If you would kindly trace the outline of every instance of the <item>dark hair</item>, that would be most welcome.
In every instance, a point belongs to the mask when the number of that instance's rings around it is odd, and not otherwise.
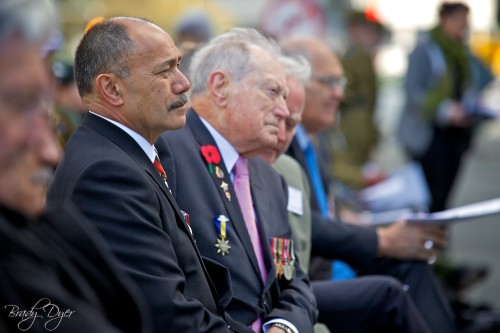
[[[92,92],[94,79],[101,73],[113,73],[122,77],[126,77],[130,74],[125,60],[132,52],[134,48],[134,43],[130,37],[126,26],[122,20],[114,18],[108,19],[96,24],[84,35],[77,48],[75,56],[74,73],[80,95],[84,96]]]
[[[468,13],[469,11],[469,7],[465,4],[461,2],[443,2],[439,8],[439,17],[442,18],[462,11]]]

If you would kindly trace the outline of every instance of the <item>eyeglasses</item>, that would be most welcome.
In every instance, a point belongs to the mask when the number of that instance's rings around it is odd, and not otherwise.
[[[311,79],[316,81],[323,85],[333,88],[337,87],[343,90],[345,90],[348,82],[347,78],[343,76],[339,77],[335,76],[312,76]]]

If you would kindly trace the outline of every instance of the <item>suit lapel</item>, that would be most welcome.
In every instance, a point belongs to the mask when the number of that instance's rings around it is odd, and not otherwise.
[[[230,178],[230,174],[226,168],[225,164],[222,160],[217,166],[221,169],[224,174],[222,178],[218,178],[214,169],[212,173],[210,173],[207,165],[206,171],[212,179],[219,195],[227,211],[235,231],[243,245],[247,254],[250,259],[255,272],[259,277],[261,276],[257,260],[253,248],[236,195],[234,189],[233,184]],[[214,140],[206,128],[201,121],[198,115],[192,110],[190,110],[187,115],[187,123],[194,138],[200,146],[200,157],[206,165],[205,160],[201,154],[201,146],[206,145],[212,145],[218,148]],[[230,200],[228,199],[224,190],[221,186],[222,182],[227,184]]]
[[[270,285],[274,280],[276,272],[275,271],[275,265],[269,262],[268,258],[272,258],[272,255],[270,251],[270,241],[263,225],[263,223],[270,222],[265,220],[265,216],[270,216],[266,212],[272,208],[271,204],[273,200],[268,190],[266,192],[266,185],[262,183],[261,178],[256,171],[255,163],[255,159],[249,159],[248,163],[250,182],[252,198],[257,216],[258,228],[262,245],[262,249],[264,252],[264,256],[266,263],[266,268],[268,271],[268,278],[266,282],[266,286]]]
[[[146,154],[133,138],[121,129],[109,122],[93,114],[89,113],[84,119],[83,126],[87,126],[98,132],[110,140],[126,153],[141,167],[145,170],[153,180],[159,186],[178,217],[177,221],[181,221],[182,228],[189,236],[194,246],[195,242],[188,226],[178,206],[160,175]]]

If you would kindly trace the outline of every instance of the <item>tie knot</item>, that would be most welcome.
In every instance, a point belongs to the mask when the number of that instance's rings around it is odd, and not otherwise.
[[[166,180],[166,173],[163,167],[159,158],[159,156],[155,147],[155,158],[153,162],[153,163],[159,174]]]
[[[236,163],[233,168],[233,172],[235,175],[236,176],[248,176],[248,170],[247,159],[241,156],[239,156],[238,161],[237,159]]]

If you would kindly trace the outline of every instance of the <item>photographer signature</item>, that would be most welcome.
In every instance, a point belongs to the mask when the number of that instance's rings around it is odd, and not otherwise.
[[[19,306],[10,304],[3,307],[9,311],[8,318],[16,318],[20,320],[16,326],[22,331],[27,331],[32,327],[36,320],[44,321],[44,326],[46,330],[53,331],[59,327],[63,318],[70,318],[75,311],[68,309],[62,311],[58,306],[54,304],[47,298],[42,298],[35,303],[29,310],[23,310],[19,309]]]

